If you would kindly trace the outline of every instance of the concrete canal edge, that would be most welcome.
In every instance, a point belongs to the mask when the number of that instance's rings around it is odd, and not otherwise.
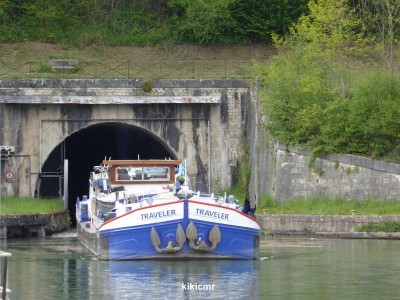
[[[267,214],[262,215],[257,215],[256,217],[262,229],[262,234],[268,236],[296,235],[297,236],[317,236],[326,237],[349,238],[360,238],[391,239],[400,239],[400,232],[356,232],[357,228],[363,225],[374,224],[390,221],[400,223],[400,216],[390,216],[386,215],[382,216],[372,215],[299,215],[279,214],[275,215]]]
[[[43,237],[68,230],[70,227],[70,223],[69,212],[66,210],[47,214],[18,215],[2,215],[0,218],[0,238],[29,237],[35,236],[38,237]]]

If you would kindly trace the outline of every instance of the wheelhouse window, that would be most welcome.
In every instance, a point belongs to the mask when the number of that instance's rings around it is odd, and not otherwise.
[[[159,166],[149,167],[116,167],[116,181],[125,181],[127,182],[132,181],[170,181],[170,171],[169,167],[163,167]]]

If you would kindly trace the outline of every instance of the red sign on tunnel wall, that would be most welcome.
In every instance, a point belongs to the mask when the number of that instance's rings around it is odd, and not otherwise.
[[[6,181],[11,182],[14,180],[14,172],[10,170],[5,170],[4,173],[4,177]]]

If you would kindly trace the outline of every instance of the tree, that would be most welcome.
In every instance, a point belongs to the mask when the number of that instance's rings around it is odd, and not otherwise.
[[[272,43],[272,33],[279,34],[285,34],[293,24],[303,14],[307,12],[307,0],[237,0],[231,4],[230,8],[234,24],[232,28],[234,37],[237,40],[245,40],[250,38],[255,41]]]
[[[263,104],[268,117],[267,128],[273,137],[284,143],[307,146],[313,147],[321,131],[321,127],[325,122],[325,112],[330,103],[334,102],[338,96],[335,87],[331,86],[331,82],[330,61],[323,52],[320,47],[298,40],[294,36],[293,40],[287,39],[285,43],[285,47],[280,49],[279,53],[271,58],[268,64],[265,79],[264,77],[265,91],[266,95],[264,99]]]
[[[360,15],[369,26],[375,34],[375,36],[378,41],[378,51],[383,62],[387,69],[392,72],[398,71],[399,67],[398,58],[398,53],[395,51],[398,46],[398,39],[400,31],[400,0],[359,0],[358,6]]]
[[[349,129],[352,135],[353,147],[352,151],[360,152],[374,158],[378,158],[389,154],[395,150],[400,144],[400,78],[396,75],[383,71],[375,71],[364,74],[363,78],[356,85],[352,94],[352,104],[350,108],[349,116],[350,124]]]
[[[386,71],[364,70],[353,68],[357,63],[356,59],[359,45],[364,46],[364,38],[361,31],[362,23],[346,5],[346,1],[320,0],[309,3],[310,14],[301,18],[291,31],[291,35],[281,38],[276,38],[279,53],[271,59],[264,73],[265,95],[263,105],[267,114],[267,127],[272,136],[282,142],[312,149],[311,164],[314,158],[327,152],[354,153],[379,158],[400,153],[400,80],[397,76]]]
[[[183,0],[169,0],[168,5],[177,12],[183,15],[183,20],[179,19],[177,29],[181,38],[181,39],[202,44],[206,44],[214,42],[223,42],[226,36],[226,32],[229,31],[232,24],[232,16],[229,7],[235,0],[216,0],[212,1],[200,0],[195,1]]]
[[[348,126],[344,116],[348,115],[348,103],[347,98],[351,92],[347,69],[352,47],[358,43],[361,38],[358,31],[360,22],[355,17],[346,0],[319,0],[309,2],[309,14],[301,17],[297,23],[292,27],[289,36],[274,38],[278,49],[278,54],[272,58],[267,67],[266,75],[264,79],[266,91],[264,105],[268,118],[267,128],[273,137],[284,143],[311,148],[314,156],[331,151],[344,150],[347,141],[343,141],[337,125],[340,119],[340,126]]]
[[[311,0],[308,5],[309,9],[309,14],[301,16],[299,20],[292,28],[292,33],[309,43],[317,44],[323,47],[324,51],[327,55],[331,55],[337,58],[346,54],[348,55],[353,46],[362,44],[363,39],[362,36],[363,33],[360,28],[362,24],[360,19],[356,17],[354,9],[351,9],[347,4],[348,0]]]

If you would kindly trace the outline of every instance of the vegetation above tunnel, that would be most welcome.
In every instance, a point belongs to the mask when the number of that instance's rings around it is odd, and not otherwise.
[[[307,0],[289,0],[285,1],[277,0],[225,0],[203,1],[171,0],[158,1],[154,0],[125,0],[121,1],[99,0],[63,1],[35,0],[5,0],[0,3],[0,41],[13,42],[27,40],[62,43],[81,47],[94,44],[123,45],[135,45],[154,44],[164,42],[191,42],[200,44],[219,43],[227,43],[271,42],[271,32],[283,33],[302,13],[307,11]]]
[[[275,35],[275,43],[278,49],[278,54],[272,57],[268,64],[257,66],[259,76],[263,79],[262,99],[266,117],[266,127],[273,137],[283,143],[304,147],[311,148],[313,158],[328,152],[357,154],[395,162],[400,162],[400,89],[398,39],[400,28],[400,1],[374,1],[373,5],[367,1],[359,1],[360,5],[357,10],[349,6],[346,0],[326,0],[309,3],[310,14],[302,17],[291,27],[290,35],[280,37]],[[388,7],[379,6],[391,2]]]

